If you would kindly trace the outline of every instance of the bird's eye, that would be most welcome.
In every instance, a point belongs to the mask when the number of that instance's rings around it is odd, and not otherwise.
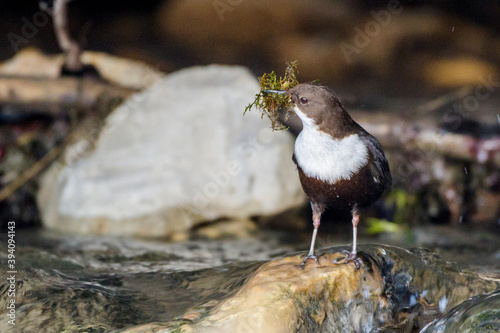
[[[299,99],[301,104],[306,104],[308,103],[308,99],[305,97],[300,97],[300,99]]]

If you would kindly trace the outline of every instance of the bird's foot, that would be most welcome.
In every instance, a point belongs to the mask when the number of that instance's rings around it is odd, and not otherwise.
[[[343,260],[341,261],[345,264],[346,264],[352,261],[355,265],[356,267],[356,271],[360,269],[362,265],[363,267],[364,265],[362,259],[358,256],[356,252],[353,252],[345,250],[341,252],[345,255],[345,256]]]
[[[308,259],[312,259],[317,263],[315,264],[320,265],[318,258],[315,254],[316,253],[309,253],[302,261],[300,265],[298,266],[303,270],[306,264],[306,262]]]

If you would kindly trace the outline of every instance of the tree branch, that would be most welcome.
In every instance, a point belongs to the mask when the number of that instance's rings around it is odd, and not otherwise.
[[[82,52],[81,47],[78,43],[69,36],[67,21],[67,3],[72,0],[55,0],[53,10],[54,30],[60,47],[66,54],[65,68],[70,72],[78,73],[82,71],[84,66],[80,58]]]

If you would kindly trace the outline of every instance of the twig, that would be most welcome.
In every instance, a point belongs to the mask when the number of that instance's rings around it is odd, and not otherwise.
[[[1,190],[0,191],[0,202],[6,199],[13,193],[23,185],[27,182],[33,178],[41,171],[50,164],[62,153],[66,143],[60,145],[55,147],[50,151],[42,158],[36,162],[22,173],[19,177],[14,180]]]
[[[53,10],[54,30],[60,47],[67,55],[65,63],[66,69],[71,72],[79,72],[83,70],[83,64],[80,58],[82,50],[79,44],[69,36],[67,22],[67,3],[72,0],[55,0]]]
[[[26,183],[35,177],[59,157],[63,153],[67,146],[75,142],[75,139],[87,134],[93,130],[102,127],[103,124],[100,117],[87,116],[81,123],[76,126],[67,134],[62,142],[53,148],[39,160],[22,172],[21,175],[11,182],[7,184],[4,188],[0,190],[0,202],[6,199]],[[96,137],[87,141],[93,144],[95,143]]]
[[[43,11],[44,11],[50,15],[53,16],[53,11],[51,7],[50,7],[48,3],[42,0],[39,3],[39,8]]]
[[[463,87],[456,90],[446,94],[438,97],[432,100],[425,103],[417,108],[417,116],[422,116],[434,111],[438,110],[447,105],[455,101],[465,97],[471,93],[473,89],[470,87]]]

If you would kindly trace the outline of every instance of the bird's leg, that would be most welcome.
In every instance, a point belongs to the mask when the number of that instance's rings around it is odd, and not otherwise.
[[[345,263],[352,261],[354,261],[356,265],[356,269],[360,269],[360,260],[357,260],[357,253],[356,249],[357,245],[357,226],[359,222],[360,217],[358,208],[355,206],[352,211],[352,215],[353,235],[353,244],[352,251],[347,254],[345,258]]]
[[[301,263],[300,266],[302,268],[304,267],[306,262],[308,259],[312,259],[319,265],[318,257],[315,254],[315,243],[318,231],[318,229],[320,225],[321,216],[324,209],[323,207],[317,204],[315,204],[311,203],[312,210],[313,214],[313,226],[314,228],[311,242],[310,249],[308,254]]]
[[[355,256],[356,256],[357,250],[356,252],[357,242],[357,226],[359,222],[360,217],[358,212],[357,211],[353,211],[352,221],[353,229],[353,247],[351,253],[352,254]]]

